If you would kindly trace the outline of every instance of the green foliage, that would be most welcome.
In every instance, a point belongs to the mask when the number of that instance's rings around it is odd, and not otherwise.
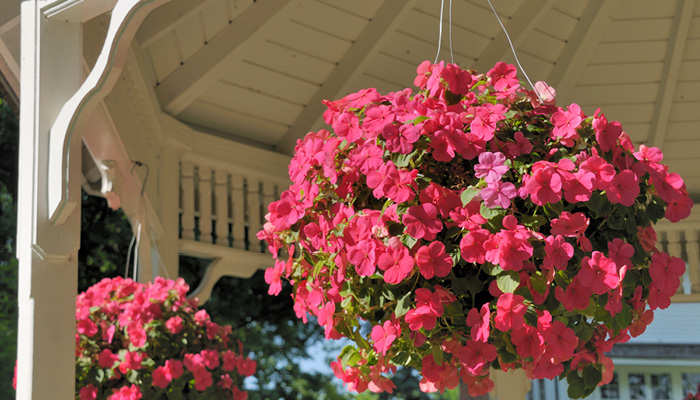
[[[0,398],[14,398],[14,391],[12,387],[12,380],[16,356],[17,326],[18,311],[17,306],[17,260],[15,256],[16,224],[16,205],[18,158],[18,121],[8,104],[0,100]]]

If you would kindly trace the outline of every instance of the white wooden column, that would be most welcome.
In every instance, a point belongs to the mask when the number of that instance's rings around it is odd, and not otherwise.
[[[499,370],[491,370],[491,379],[495,382],[494,390],[489,394],[489,398],[495,400],[524,400],[531,388],[531,381],[528,379],[523,370],[513,370],[506,372]]]
[[[164,148],[162,153],[160,166],[161,172],[159,176],[161,180],[160,185],[161,212],[160,219],[163,226],[164,234],[158,245],[163,266],[159,266],[159,274],[167,276],[173,279],[178,276],[179,246],[179,208],[178,199],[172,195],[179,193],[179,177],[180,149],[169,143]],[[165,271],[161,270],[164,266]]]
[[[17,399],[70,399],[75,397],[75,302],[77,291],[77,253],[80,237],[80,207],[76,207],[59,226],[49,222],[48,186],[49,133],[63,105],[79,88],[82,63],[81,48],[82,44],[80,23],[46,18],[41,9],[50,2],[37,0],[26,0],[21,2],[21,97],[18,214],[18,231],[17,254],[19,261],[18,381]],[[78,139],[69,144],[70,153],[76,155],[69,158],[69,168],[77,173],[68,183],[70,201],[80,203],[81,144]]]

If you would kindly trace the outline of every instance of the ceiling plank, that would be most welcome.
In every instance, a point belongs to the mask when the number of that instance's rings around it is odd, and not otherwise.
[[[142,48],[146,48],[155,42],[164,35],[172,31],[183,22],[202,10],[214,0],[173,0],[153,11],[142,25],[139,30],[136,37]]]
[[[385,0],[382,5],[328,77],[308,103],[276,147],[279,152],[291,154],[295,146],[296,141],[308,132],[322,114],[324,107],[321,100],[328,99],[335,99],[341,94],[345,84],[352,81],[354,77],[362,72],[367,64],[372,60],[386,40],[387,33],[394,29],[402,18],[412,7],[416,0]]]
[[[590,0],[585,8],[555,65],[549,75],[547,81],[557,92],[557,97],[566,101],[578,79],[585,69],[588,61],[611,21],[611,17],[620,5],[621,0]]]
[[[11,27],[19,23],[20,9],[20,1],[9,1],[0,8],[0,33],[5,31],[8,29],[4,26],[12,23]]]
[[[556,1],[557,0],[525,0],[515,12],[511,20],[505,25],[507,30],[516,49],[520,46],[539,23]],[[493,67],[497,62],[505,59],[511,52],[509,43],[505,33],[501,31],[478,57],[474,65],[475,70],[481,72],[485,72]]]
[[[652,118],[652,123],[649,140],[646,142],[655,147],[662,148],[669,120],[673,98],[677,84],[686,41],[690,28],[695,0],[679,0],[676,7],[673,26],[665,60],[661,76],[662,78],[657,96],[655,109]]]
[[[232,61],[236,60],[245,49],[254,49],[264,37],[277,27],[282,20],[290,17],[290,10],[299,7],[301,0],[278,0],[274,2],[270,1],[256,2],[243,11],[225,28],[215,36],[202,48],[194,54],[180,67],[158,85],[155,89],[156,94],[164,110],[173,115],[177,115],[202,94],[226,72],[226,68]]]

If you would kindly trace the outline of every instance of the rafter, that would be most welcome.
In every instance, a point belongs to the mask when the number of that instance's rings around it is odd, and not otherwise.
[[[695,0],[678,1],[674,18],[673,28],[669,42],[662,72],[662,79],[656,99],[656,106],[652,118],[652,122],[649,139],[645,142],[655,147],[662,148],[668,124],[673,97],[675,93],[685,45],[690,28]]]
[[[602,37],[611,21],[611,17],[620,5],[621,0],[590,0],[575,27],[548,78],[547,82],[555,88],[559,99],[566,100],[578,79],[583,72],[592,53]]]
[[[393,30],[404,14],[410,10],[416,0],[385,0],[375,15],[363,30],[325,81],[317,91],[280,141],[276,147],[278,151],[285,153],[291,153],[297,140],[307,133],[323,112],[322,99],[333,99],[339,96],[345,84],[352,81],[355,76],[363,71],[365,66],[373,59],[386,39],[386,33]]]
[[[12,22],[19,23],[20,9],[20,1],[10,1],[3,5],[0,9],[0,32],[4,32],[4,26]]]
[[[254,49],[271,31],[275,29],[283,19],[289,18],[291,10],[299,7],[301,0],[256,1],[235,18],[231,23],[215,36],[180,67],[158,85],[155,90],[157,96],[164,110],[173,115],[177,115],[203,93],[226,72],[226,68],[234,61],[247,49]]]
[[[513,18],[505,25],[513,44],[516,49],[523,43],[530,32],[532,32],[555,2],[557,0],[525,0],[514,14]],[[474,69],[484,72],[493,67],[495,63],[502,60],[512,53],[505,33],[501,31],[496,35],[488,46],[478,57],[474,65]]]
[[[145,48],[152,44],[164,35],[170,32],[183,22],[202,10],[214,0],[172,0],[172,1],[160,7],[150,14],[142,25],[137,34],[137,39],[141,46]]]

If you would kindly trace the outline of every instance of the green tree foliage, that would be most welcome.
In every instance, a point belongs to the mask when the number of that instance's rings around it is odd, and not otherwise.
[[[0,269],[0,398],[14,398],[14,392],[12,386],[12,380],[16,356],[17,326],[17,260],[15,256],[16,224],[16,208],[18,153],[18,121],[8,104],[0,100]]]

